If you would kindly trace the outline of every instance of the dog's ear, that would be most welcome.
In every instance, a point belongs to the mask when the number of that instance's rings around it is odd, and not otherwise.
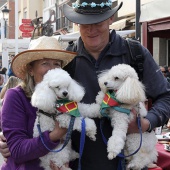
[[[98,82],[100,87],[102,91],[102,92],[106,93],[107,89],[104,83],[107,82],[107,78],[108,70],[103,71],[101,74],[98,75]]]
[[[132,104],[136,104],[140,102],[141,101],[145,101],[146,98],[143,84],[138,80],[133,78],[128,77],[123,83],[121,87],[120,87],[116,93],[116,97],[121,103]]]
[[[51,111],[51,108],[53,108],[55,103],[56,97],[52,89],[50,89],[48,83],[43,81],[42,82],[36,85],[35,90],[32,96],[31,100],[31,104],[35,107],[44,111]]]
[[[81,101],[85,93],[85,91],[84,87],[83,87],[74,80],[72,79],[69,86],[68,90],[69,94],[69,99],[74,101],[79,102]]]

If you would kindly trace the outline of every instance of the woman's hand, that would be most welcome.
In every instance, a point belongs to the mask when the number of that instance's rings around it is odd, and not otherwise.
[[[51,132],[50,132],[49,136],[51,140],[51,141],[56,142],[58,140],[62,139],[65,134],[66,134],[67,130],[66,128],[61,128],[60,129],[59,124],[56,120],[55,125],[55,127],[53,131]]]
[[[2,132],[0,134],[0,152],[4,158],[5,161],[7,161],[7,157],[11,156],[10,155],[9,149],[6,142],[6,138],[4,136]]]
[[[61,170],[62,168],[57,167],[52,160],[51,162],[50,160],[50,166],[51,170]],[[65,167],[69,167],[69,164],[67,163],[66,162]]]

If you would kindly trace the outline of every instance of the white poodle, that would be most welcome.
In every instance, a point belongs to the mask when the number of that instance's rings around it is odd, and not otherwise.
[[[38,130],[36,126],[39,120],[42,132],[47,131],[47,130],[52,131],[54,128],[55,123],[53,118],[46,115],[49,114],[50,115],[54,115],[59,113],[59,107],[65,105],[61,103],[59,105],[59,101],[64,100],[68,100],[69,102],[68,104],[73,101],[73,105],[77,106],[77,102],[80,102],[83,97],[85,93],[84,88],[71,78],[67,72],[59,68],[55,68],[57,69],[49,70],[44,76],[43,81],[36,85],[35,90],[32,96],[31,102],[33,106],[37,107],[39,110],[37,118],[35,122],[34,131],[34,136],[36,137],[40,135]],[[63,170],[72,170],[64,165],[66,163],[79,157],[79,154],[72,150],[71,146],[71,142],[70,140],[64,149],[57,153],[53,152],[50,152],[46,155],[40,158],[41,160],[41,166],[47,170],[51,170],[49,166],[51,160],[59,167]],[[96,126],[93,120],[89,118],[85,118],[86,131],[86,135],[90,137],[94,142],[96,139],[95,135],[96,133]],[[59,122],[59,126],[68,129],[71,117],[68,112],[57,115],[55,119]],[[82,128],[81,125],[82,121],[82,117],[80,116],[75,118],[73,129],[81,132]],[[54,150],[58,150],[62,148],[63,144],[64,143],[60,143]],[[45,115],[41,113],[42,111],[46,113]],[[69,105],[66,105],[66,108],[69,107]]]
[[[79,109],[82,110],[82,115],[88,117],[94,118],[95,117],[101,118],[101,116],[108,116],[111,120],[111,124],[113,128],[112,135],[109,139],[107,144],[108,158],[110,160],[116,157],[120,153],[123,148],[125,149],[125,156],[129,155],[135,152],[139,147],[141,138],[139,133],[136,133],[127,135],[127,131],[129,122],[133,119],[133,114],[130,110],[135,109],[139,113],[141,117],[145,117],[147,113],[143,102],[146,100],[144,88],[143,84],[138,80],[138,76],[135,70],[131,66],[124,64],[120,64],[115,66],[114,66],[109,70],[104,71],[100,74],[98,79],[101,90],[96,97],[96,103],[89,104],[79,103]],[[143,168],[152,162],[156,162],[157,158],[157,152],[155,146],[157,142],[157,138],[155,136],[154,132],[149,133],[145,131],[142,135],[142,144],[140,150],[135,154],[129,157],[126,157],[127,161],[127,169],[139,170]],[[109,95],[115,96],[115,100],[109,100]],[[99,113],[104,111],[103,115]],[[110,104],[106,105],[107,101]]]
[[[127,131],[129,122],[133,119],[133,114],[130,110],[135,109],[140,115],[142,117],[146,116],[147,112],[143,102],[146,100],[144,88],[143,84],[138,80],[138,76],[135,70],[131,66],[124,64],[119,64],[114,66],[110,69],[100,74],[98,79],[101,90],[96,98],[96,102],[100,105],[102,105],[102,102],[109,103],[108,94],[112,94],[115,98],[111,103],[109,107],[103,110],[109,116],[111,120],[111,124],[113,128],[112,135],[109,139],[107,145],[108,157],[110,160],[116,157],[121,151],[125,146],[125,154],[129,155],[135,152],[138,148],[140,144],[140,135],[139,133],[127,135]],[[148,133],[150,132],[142,133],[142,144],[140,150],[135,154],[130,157],[127,157],[128,163],[127,168],[135,170],[139,170],[143,168],[149,164],[157,160],[157,152],[155,146],[157,142],[157,139],[154,132]],[[116,103],[116,106],[113,104]]]

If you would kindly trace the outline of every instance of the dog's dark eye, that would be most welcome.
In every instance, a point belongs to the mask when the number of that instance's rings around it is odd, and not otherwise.
[[[117,80],[120,78],[116,77],[113,79]]]
[[[55,87],[55,88],[59,89],[59,86]]]

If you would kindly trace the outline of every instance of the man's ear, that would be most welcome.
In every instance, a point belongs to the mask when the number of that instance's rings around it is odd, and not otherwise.
[[[114,21],[114,15],[112,15],[109,19],[109,25],[111,25]]]

